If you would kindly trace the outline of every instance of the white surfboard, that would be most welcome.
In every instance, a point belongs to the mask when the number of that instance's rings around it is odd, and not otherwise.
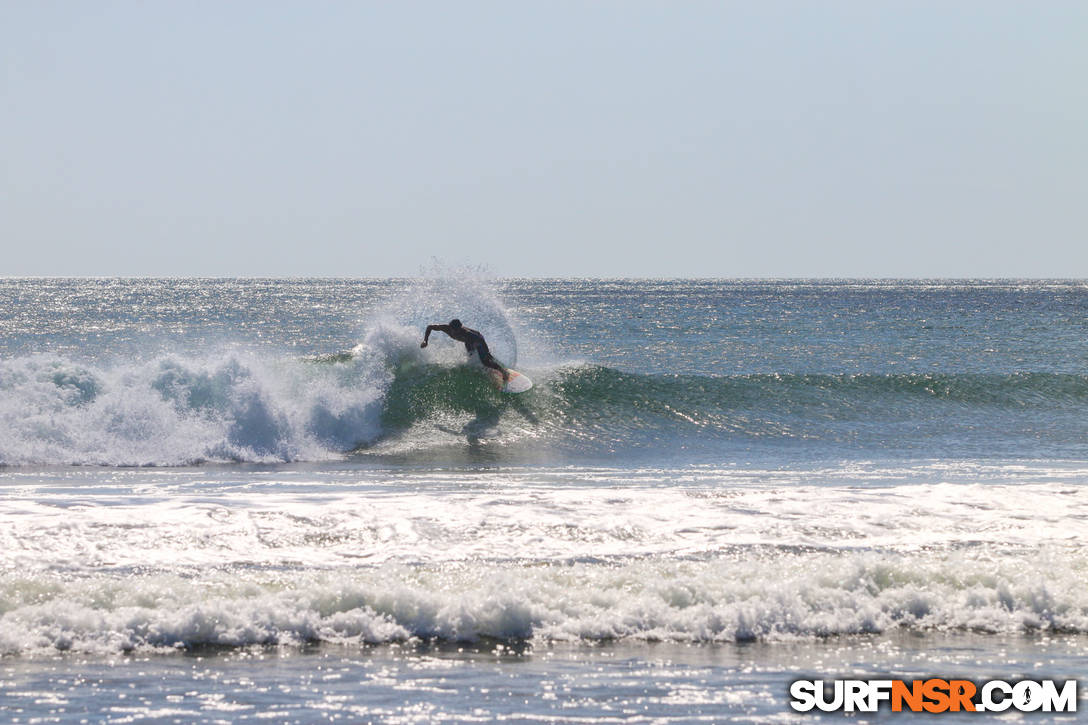
[[[491,369],[487,371],[493,383],[500,392],[509,393],[522,393],[527,391],[532,388],[533,383],[529,377],[515,370],[508,368],[509,379],[504,385],[502,375],[498,371]]]

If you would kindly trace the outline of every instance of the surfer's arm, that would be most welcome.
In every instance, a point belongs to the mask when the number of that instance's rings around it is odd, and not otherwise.
[[[434,331],[442,332],[448,335],[450,334],[450,329],[448,325],[443,324],[441,325],[428,325],[426,328],[423,341],[420,346],[421,348],[425,348],[428,344],[430,334]]]

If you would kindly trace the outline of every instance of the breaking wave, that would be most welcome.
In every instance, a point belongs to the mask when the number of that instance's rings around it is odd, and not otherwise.
[[[873,553],[842,555],[773,551],[701,561],[636,561],[614,566],[586,564],[531,566],[473,564],[435,569],[387,566],[372,570],[269,574],[225,570],[191,577],[170,573],[138,576],[98,575],[73,580],[62,574],[5,574],[0,592],[0,653],[30,654],[57,651],[110,652],[220,646],[387,643],[418,640],[468,642],[491,638],[542,642],[634,640],[688,642],[776,641],[899,630],[1088,633],[1088,595],[1080,584],[1088,562],[1082,555],[1043,550],[1034,554],[1028,567],[1022,557],[997,558],[961,552],[909,556]]]
[[[453,345],[422,354],[415,329],[379,325],[353,352],[310,360],[232,352],[205,358],[170,356],[109,366],[85,364],[57,356],[37,355],[0,361],[0,463],[7,465],[61,464],[178,466],[211,461],[281,462],[326,460],[347,455],[434,455],[472,445],[513,461],[532,449],[575,458],[623,451],[685,449],[688,455],[735,455],[762,446],[837,451],[1015,456],[1019,447],[1058,458],[1088,456],[1088,376],[1068,374],[751,375],[747,376],[642,375],[586,364],[524,369],[538,381],[535,390],[521,396],[502,396]]]
[[[498,452],[530,444],[572,454],[685,445],[694,451],[739,449],[760,443],[827,444],[874,450],[939,450],[944,437],[972,455],[984,455],[987,446],[1014,455],[1018,441],[1051,443],[1055,457],[1084,455],[1088,376],[1058,374],[964,375],[767,375],[723,377],[638,375],[586,364],[529,372],[538,377],[537,390],[517,398],[496,394],[476,368],[454,361],[424,362],[413,337],[385,332],[383,348],[363,344],[355,352],[322,360],[264,359],[240,352],[204,359],[169,357],[108,368],[94,367],[47,355],[0,361],[0,462],[6,464],[185,465],[207,461],[320,461],[349,453],[400,453],[483,442]]]

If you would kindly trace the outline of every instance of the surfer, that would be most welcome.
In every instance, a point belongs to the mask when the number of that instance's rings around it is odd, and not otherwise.
[[[483,336],[479,331],[463,326],[459,319],[453,319],[448,324],[440,325],[428,325],[425,331],[424,339],[420,346],[426,349],[431,331],[443,332],[455,340],[463,342],[468,353],[476,352],[479,361],[486,367],[496,370],[501,373],[504,383],[509,381],[509,373],[491,354]]]

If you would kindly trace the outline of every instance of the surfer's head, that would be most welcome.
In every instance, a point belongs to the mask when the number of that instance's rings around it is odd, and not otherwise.
[[[455,330],[461,329],[462,325],[460,320],[455,318],[449,322],[449,327]]]

